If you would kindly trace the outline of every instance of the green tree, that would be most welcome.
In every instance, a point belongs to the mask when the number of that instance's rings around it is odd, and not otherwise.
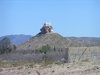
[[[0,54],[7,53],[11,52],[12,50],[12,45],[9,38],[8,37],[4,37],[0,42]]]
[[[46,54],[48,50],[49,52],[51,49],[52,48],[48,45],[44,45],[46,46],[42,46],[42,49],[41,47],[40,52]]]
[[[13,49],[16,50],[16,45],[13,45]]]
[[[47,51],[50,51],[51,49],[51,48],[48,44],[44,46],[42,46],[42,49],[41,47],[40,52],[45,54],[43,59],[45,60],[45,64],[46,62],[46,55]]]

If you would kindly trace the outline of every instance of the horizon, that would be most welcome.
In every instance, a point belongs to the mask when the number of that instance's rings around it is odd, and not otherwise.
[[[10,35],[3,35],[3,36],[0,36],[0,37],[5,37],[5,36],[20,36],[20,35],[31,36],[33,37],[37,35],[27,35],[27,34],[10,34]],[[63,37],[75,37],[75,38],[100,38],[100,37],[87,37],[87,36],[81,36],[81,37],[78,37],[78,36],[63,36]],[[62,36],[62,35],[61,35]]]
[[[0,33],[0,37],[7,35],[20,35],[20,34],[36,36],[35,35],[40,32],[40,28],[42,27],[45,22],[50,22],[52,25],[55,32],[60,34],[61,35],[65,37],[96,37],[100,38],[100,1],[98,0],[89,0],[85,1],[79,0],[73,1],[75,0],[57,1],[58,0],[52,1],[53,0],[49,1],[40,0],[42,1],[36,0],[38,1],[26,0],[0,0]]]

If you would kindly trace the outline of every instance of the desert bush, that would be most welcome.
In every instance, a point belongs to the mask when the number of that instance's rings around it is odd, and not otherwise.
[[[59,62],[55,62],[55,64],[60,65],[62,64]]]
[[[34,63],[33,62],[29,62],[28,65],[29,68],[33,68],[34,67]]]
[[[19,70],[23,68],[22,66],[19,66],[18,69]]]
[[[40,72],[36,70],[37,75],[41,75]]]
[[[33,51],[32,49],[32,53],[35,53],[34,49]]]
[[[10,64],[14,67],[16,67],[20,66],[20,63],[16,62],[14,62]]]
[[[0,68],[0,72],[4,71],[2,70],[4,69]]]
[[[83,59],[85,60],[81,60],[81,62],[89,62],[89,59]]]
[[[0,67],[18,67],[18,69],[22,69],[22,66],[27,66],[29,68],[33,68],[34,67],[34,63],[31,61],[25,61],[15,62],[11,62],[5,61],[7,62],[0,61]]]
[[[52,59],[48,58],[46,58],[45,61],[45,65],[49,65],[54,63],[54,61]]]
[[[3,67],[11,66],[9,62],[6,62],[0,61],[0,66]]]
[[[52,74],[53,73],[56,71],[52,70]]]

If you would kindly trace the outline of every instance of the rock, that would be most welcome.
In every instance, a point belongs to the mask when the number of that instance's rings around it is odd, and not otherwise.
[[[53,28],[51,24],[52,23],[46,23],[48,22],[44,23],[44,26],[39,30],[41,31],[40,34],[53,33],[54,31],[53,32]]]
[[[62,64],[66,63],[66,62],[65,58],[62,58],[61,60]]]

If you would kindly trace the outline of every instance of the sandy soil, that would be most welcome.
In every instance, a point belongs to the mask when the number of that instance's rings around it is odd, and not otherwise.
[[[100,62],[82,62],[78,63],[71,63],[59,64],[55,64],[44,66],[45,65],[35,64],[33,67],[29,66],[31,67],[27,66],[20,66],[22,65],[15,67],[0,67],[0,75],[100,75]]]

